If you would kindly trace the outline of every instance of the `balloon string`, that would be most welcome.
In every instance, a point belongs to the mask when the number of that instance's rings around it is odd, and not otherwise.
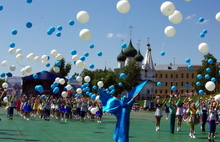
[[[17,64],[23,67],[27,65],[23,65],[19,63],[16,61]]]
[[[165,36],[162,46],[162,52],[163,50],[167,36]]]

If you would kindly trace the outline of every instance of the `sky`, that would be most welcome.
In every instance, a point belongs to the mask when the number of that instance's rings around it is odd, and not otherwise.
[[[86,51],[90,54],[85,61],[88,70],[90,64],[94,64],[96,69],[104,69],[105,67],[113,69],[117,68],[117,57],[121,50],[121,45],[122,41],[128,45],[131,38],[134,47],[136,48],[140,39],[140,50],[143,56],[146,54],[148,38],[151,45],[153,61],[156,65],[173,63],[175,57],[175,64],[185,64],[185,58],[191,58],[191,64],[199,65],[205,54],[198,51],[198,45],[203,42],[209,45],[209,51],[218,61],[220,54],[219,46],[220,44],[220,23],[215,19],[215,15],[220,11],[220,0],[192,0],[188,2],[184,0],[170,0],[181,13],[183,16],[182,22],[178,24],[172,24],[168,19],[168,17],[163,15],[160,10],[161,5],[166,0],[129,0],[131,8],[129,12],[124,14],[117,11],[116,5],[119,0],[32,0],[32,3],[27,3],[26,0],[0,0],[0,5],[4,6],[0,13],[0,47],[1,51],[0,62],[6,60],[9,64],[5,67],[1,65],[1,73],[11,72],[14,76],[22,76],[21,69],[28,65],[32,67],[32,74],[44,70],[50,70],[56,61],[56,59],[50,55],[51,50],[55,49],[65,58],[66,62],[73,63],[71,50],[76,50],[78,56],[83,56]],[[34,53],[37,56],[47,55],[50,56],[49,62],[51,66],[47,67],[40,62],[30,61],[26,60],[26,56],[30,53]],[[12,41],[16,44],[15,49],[22,49],[23,60],[18,62],[15,58],[16,54],[8,54],[9,45]],[[78,22],[76,16],[79,11],[87,11],[90,17],[89,21],[84,24]],[[83,29],[89,29],[92,34],[91,40],[85,41],[80,39],[79,32]],[[52,35],[47,35],[47,30],[52,27],[63,26],[60,37],[56,36],[57,29]],[[167,37],[164,33],[164,29],[168,26],[173,26],[176,30],[176,34],[172,37]],[[82,70],[73,65],[69,76],[73,75],[75,72],[80,73]],[[199,35],[206,28],[208,32],[203,39]],[[34,25],[30,28],[26,27],[26,22],[30,22]],[[17,70],[11,71],[9,69],[11,65],[15,65]],[[72,27],[67,23],[72,19],[75,23]],[[11,30],[16,29],[18,33],[12,36]],[[88,48],[90,44],[96,45],[93,49]],[[200,17],[204,17],[204,22],[199,22]],[[97,56],[97,52],[102,52],[103,56]],[[132,35],[130,38],[130,26],[132,26]],[[161,50],[165,52],[165,56],[160,55]]]

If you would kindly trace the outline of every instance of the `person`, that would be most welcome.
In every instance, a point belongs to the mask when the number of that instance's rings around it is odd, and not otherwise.
[[[16,97],[15,99],[14,95],[10,95],[8,99],[9,103],[8,114],[9,120],[13,120],[14,109],[16,106]]]
[[[183,107],[186,97],[183,102],[179,102],[177,106],[176,115],[177,119],[177,123],[178,127],[177,125],[177,131],[181,131],[181,127],[183,115]]]
[[[199,103],[197,107],[193,101],[192,103],[192,99],[189,99],[188,105],[190,106],[188,108],[189,112],[188,110],[189,115],[186,120],[186,122],[190,127],[190,131],[189,136],[192,138],[196,138],[194,134],[195,134],[195,125],[198,125],[200,122],[196,114],[196,112],[199,106]]]
[[[80,118],[80,116],[81,112],[80,114],[81,106],[82,102],[80,98],[78,98],[76,104],[77,102],[76,111],[77,118],[75,119],[79,120]]]
[[[101,103],[98,103],[97,108],[98,106],[98,111],[96,112],[97,116],[97,121],[98,123],[102,123],[102,118],[103,112],[102,111],[102,107]]]
[[[87,105],[86,102],[82,102],[81,106],[80,111],[81,122],[84,122],[85,121],[85,117],[87,109]]]
[[[209,114],[208,118],[209,124],[210,127],[208,135],[208,140],[211,141],[211,140],[214,141],[216,129],[216,125],[217,115],[216,116],[218,108],[218,104],[215,100],[213,103],[212,101],[209,109]]]
[[[156,122],[156,131],[159,131],[160,129],[160,125],[161,117],[163,117],[162,110],[163,103],[166,101],[164,99],[161,104],[159,99],[156,100],[156,106],[155,104],[156,108],[155,114]]]
[[[45,116],[44,119],[47,121],[49,121],[50,117],[51,103],[51,101],[48,97],[45,102],[44,108],[45,114],[44,112]]]
[[[208,114],[208,107],[207,107],[205,102],[202,102],[202,104],[201,108],[202,114],[201,113],[202,117],[202,121],[201,128],[204,133],[205,131],[205,125],[207,121],[208,116],[207,112]]]
[[[2,100],[3,96],[4,96],[6,91],[8,90],[6,89],[2,89],[2,91],[0,91],[1,96],[0,94],[0,100],[1,100]],[[0,101],[0,108],[1,106],[1,101]],[[1,122],[1,117],[0,120]]]
[[[170,112],[169,116],[170,118],[170,133],[173,134],[174,134],[175,122],[176,115],[176,111],[175,111],[180,102],[180,98],[177,102],[176,104],[175,101],[172,100],[173,96],[174,95],[170,95],[170,100],[169,98],[168,104]]]

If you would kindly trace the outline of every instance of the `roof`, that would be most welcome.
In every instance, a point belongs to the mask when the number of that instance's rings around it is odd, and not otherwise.
[[[43,74],[40,72],[36,73],[38,76],[38,78],[36,79],[41,80],[55,80],[58,76],[60,78],[64,78],[66,77],[62,77],[55,74],[51,73],[47,71],[46,70],[44,74]],[[33,76],[33,74],[29,76],[22,77],[22,79],[34,79]]]
[[[168,64],[164,64],[160,65],[154,65],[154,67],[156,71],[159,70],[172,70],[170,71],[175,70],[176,70],[180,67],[186,67],[189,65],[187,64],[174,64],[176,65]],[[202,66],[200,65],[192,65],[195,66]]]
[[[126,60],[126,56],[123,52],[123,50],[121,50],[121,53],[117,56],[117,60],[120,61],[125,61]]]
[[[140,52],[140,51],[139,49],[137,53],[134,58],[134,59],[139,62],[142,62],[144,58]]]
[[[124,50],[124,54],[128,57],[133,57],[137,54],[137,50],[133,47],[131,39],[130,42],[126,49]]]

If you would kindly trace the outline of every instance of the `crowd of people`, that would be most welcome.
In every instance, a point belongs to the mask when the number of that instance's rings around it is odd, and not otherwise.
[[[201,124],[201,131],[206,132],[206,125],[207,121],[209,123],[208,140],[210,141],[214,141],[216,132],[216,127],[219,121],[219,110],[220,104],[212,97],[204,99],[203,97],[199,97],[199,99],[195,102],[189,97],[185,97],[185,98],[182,102],[180,98],[176,100],[173,99],[176,98],[172,95],[170,95],[170,97],[168,101],[165,100],[165,99],[161,101],[159,98],[156,98],[155,104],[156,108],[155,114],[156,122],[156,131],[160,131],[160,127],[161,117],[163,117],[163,112],[162,108],[164,105],[166,116],[166,120],[170,119],[170,134],[174,134],[175,125],[175,121],[177,121],[177,131],[181,131],[182,120],[183,121],[190,126],[190,130],[189,135],[192,138],[196,138],[195,135],[195,126],[199,124]]]
[[[14,110],[16,110],[18,114],[26,120],[30,120],[32,116],[33,117],[38,117],[47,121],[49,121],[51,116],[61,121],[66,122],[71,119],[78,120],[82,122],[84,122],[86,118],[90,119],[90,121],[95,121],[96,119],[98,123],[102,123],[102,117],[103,113],[102,111],[102,107],[101,102],[86,98],[65,97],[53,97],[53,95],[39,95],[35,97],[30,94],[28,96],[24,94],[19,98],[12,94],[7,94],[4,98],[6,97],[8,99],[4,100],[6,103],[6,108],[7,116],[9,120],[13,120]]]

